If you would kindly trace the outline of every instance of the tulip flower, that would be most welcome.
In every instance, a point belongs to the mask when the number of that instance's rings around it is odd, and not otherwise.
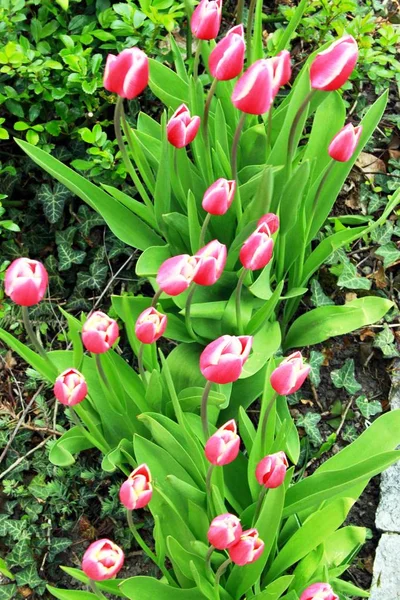
[[[213,183],[206,191],[203,197],[202,206],[204,210],[213,215],[223,215],[227,212],[233,201],[236,189],[236,182],[233,180],[227,180],[223,178],[220,178]]]
[[[229,556],[233,563],[242,566],[253,563],[260,557],[264,550],[265,544],[259,537],[258,531],[255,529],[250,529],[243,532],[238,542],[229,548],[228,549]]]
[[[260,218],[257,224],[257,226],[259,226],[263,224],[267,225],[271,236],[272,235],[279,229],[280,222],[278,216],[273,213],[267,213]]]
[[[147,344],[151,344],[158,340],[164,333],[167,325],[167,316],[159,312],[153,307],[149,307],[140,314],[135,325],[135,333],[140,342]]]
[[[249,355],[253,340],[252,336],[238,336],[225,335],[218,338],[205,347],[200,357],[200,369],[204,377],[210,382],[222,384],[234,382],[239,378],[243,370],[243,366]]]
[[[291,75],[291,63],[290,54],[287,50],[283,50],[276,56],[270,59],[272,63],[273,71],[273,88],[272,93],[274,97],[275,97],[279,90],[279,88],[285,85],[290,81]]]
[[[310,72],[311,87],[317,90],[330,91],[337,90],[347,81],[355,66],[358,58],[358,48],[356,40],[350,35],[345,35],[332,44],[325,50],[317,54],[311,65]]]
[[[208,540],[213,547],[219,550],[224,550],[229,548],[233,545],[238,542],[242,534],[242,529],[239,518],[234,515],[229,513],[218,515],[211,523],[207,534]]]
[[[262,222],[257,228],[254,233],[250,235],[244,243],[240,251],[239,257],[242,264],[245,268],[253,271],[264,268],[269,263],[272,258],[274,244],[269,226],[266,222]]]
[[[118,94],[121,98],[132,99],[141,94],[148,84],[149,76],[149,60],[145,53],[138,48],[135,47],[126,49],[116,56],[112,54],[108,54],[107,58],[103,81],[104,88],[109,91]]]
[[[83,375],[75,369],[71,368],[66,370],[57,377],[54,387],[54,394],[59,402],[67,406],[73,406],[84,400],[88,393],[88,389],[86,381]]]
[[[28,307],[39,303],[44,297],[48,284],[48,274],[43,264],[37,261],[26,258],[18,258],[11,263],[7,269],[5,275],[5,292],[17,305]]]
[[[212,76],[220,81],[224,81],[233,79],[241,73],[244,64],[245,46],[243,25],[241,24],[230,29],[225,36],[216,46],[212,51],[209,57],[209,68]]]
[[[145,507],[150,501],[152,496],[153,490],[151,483],[151,476],[149,468],[146,464],[142,464],[133,471],[122,485],[119,492],[119,497],[122,504],[129,510],[139,509]]]
[[[221,427],[207,440],[205,448],[205,454],[208,461],[215,466],[223,466],[232,462],[236,459],[239,452],[240,444],[240,438],[237,432],[236,422],[232,419],[226,423]]]
[[[292,394],[299,390],[308,375],[310,371],[310,366],[303,363],[303,358],[300,352],[296,351],[284,359],[272,373],[270,379],[271,386],[280,396]]]
[[[217,37],[221,23],[222,13],[222,0],[201,0],[201,1],[193,12],[190,23],[192,32],[195,37],[201,40],[209,40],[214,39]]]
[[[346,162],[352,158],[357,147],[362,131],[362,126],[355,127],[351,124],[348,124],[339,131],[330,143],[328,151],[329,155],[333,160],[341,162]]]
[[[200,124],[200,117],[197,116],[191,117],[188,107],[183,103],[175,112],[167,124],[167,137],[169,142],[178,149],[184,147],[193,141],[197,134]]]
[[[82,330],[82,340],[84,345],[87,350],[95,354],[99,354],[107,352],[113,345],[119,337],[119,328],[117,322],[101,311],[94,311],[89,317],[84,324]]]
[[[157,282],[161,290],[171,296],[175,296],[178,295],[187,289],[192,281],[196,272],[197,264],[197,259],[186,254],[181,254],[166,260],[160,267],[157,276]]]
[[[206,286],[213,285],[220,277],[225,267],[227,256],[227,250],[225,245],[220,243],[218,240],[213,240],[197,252],[194,258],[198,261],[196,270],[193,279],[194,282],[200,285]]]
[[[256,468],[256,476],[258,483],[268,489],[279,487],[284,481],[287,469],[289,465],[285,453],[281,451],[264,457],[258,464]]]
[[[111,541],[107,539],[100,539],[90,545],[83,556],[82,565],[83,572],[93,581],[100,581],[107,580],[114,577],[118,573],[122,567],[124,562],[124,554],[121,548]]]
[[[332,588],[329,584],[325,583],[315,583],[308,587],[300,596],[300,600],[339,600],[339,596],[335,594]]]
[[[259,59],[250,66],[239,79],[236,83],[231,98],[234,106],[243,112],[249,114],[260,115],[268,112],[273,102],[274,96],[274,69],[271,59]]]

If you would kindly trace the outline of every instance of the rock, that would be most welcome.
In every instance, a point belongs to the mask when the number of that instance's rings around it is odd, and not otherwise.
[[[384,533],[381,538],[378,546],[374,565],[373,582],[371,589],[370,600],[400,600],[400,571],[399,567],[400,545],[400,535],[394,534],[390,534]]]
[[[400,533],[400,511],[399,507],[400,489],[400,461],[387,469],[381,476],[381,487],[380,500],[376,515],[376,527],[380,530],[387,532],[393,532]]]

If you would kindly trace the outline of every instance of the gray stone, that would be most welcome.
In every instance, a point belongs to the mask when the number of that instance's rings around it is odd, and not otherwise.
[[[393,532],[400,533],[400,461],[387,469],[381,476],[381,487],[380,500],[376,515],[376,527],[380,530],[387,532]]]
[[[392,385],[389,398],[390,405],[392,410],[400,409],[400,360],[396,359],[393,363],[392,372]]]
[[[400,570],[399,566],[400,548],[400,535],[384,533],[381,538],[377,550],[374,564],[373,581],[371,591],[370,600],[400,600]]]

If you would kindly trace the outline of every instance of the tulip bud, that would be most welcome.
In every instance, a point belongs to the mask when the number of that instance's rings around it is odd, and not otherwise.
[[[5,275],[5,293],[17,304],[21,306],[31,306],[40,302],[44,297],[48,284],[48,274],[43,264],[37,261],[26,258],[18,258],[11,263],[7,269]]]
[[[57,377],[53,390],[55,396],[59,402],[67,406],[73,406],[84,400],[88,392],[87,384],[83,375],[75,369],[71,368],[66,370]]]
[[[84,345],[87,350],[95,354],[99,354],[107,352],[113,345],[119,336],[119,328],[116,321],[101,311],[94,311],[89,317],[84,324],[82,330],[82,340]]]
[[[236,181],[232,180],[227,180],[223,178],[220,178],[211,185],[206,191],[203,197],[202,206],[204,210],[213,215],[223,215],[227,212],[233,201],[236,189]]]
[[[82,570],[92,581],[103,581],[114,577],[119,572],[123,565],[124,561],[124,554],[121,548],[111,541],[107,539],[100,539],[90,545],[87,549],[83,557],[82,564]]]
[[[239,79],[236,83],[231,97],[233,105],[243,112],[249,114],[260,115],[268,112],[273,102],[274,97],[273,93],[274,85],[274,74],[273,65],[270,59],[259,59],[250,66]]]
[[[162,291],[171,296],[175,296],[178,295],[187,289],[192,281],[196,272],[197,264],[197,259],[186,254],[182,254],[166,260],[160,267],[157,276],[157,282]]]
[[[230,383],[236,381],[240,376],[243,370],[243,366],[249,355],[253,340],[252,336],[238,336],[225,335],[218,338],[206,346],[200,357],[200,369],[204,377],[209,381],[221,384]]]
[[[205,286],[213,285],[220,277],[226,264],[227,252],[226,246],[217,240],[213,240],[197,252],[194,258],[197,259],[197,266],[193,280],[197,284]]]
[[[272,373],[270,379],[271,386],[281,396],[295,393],[300,388],[310,372],[310,366],[303,363],[303,358],[300,352],[296,351],[284,359]]]
[[[133,471],[122,485],[120,489],[119,496],[121,503],[129,510],[139,509],[145,507],[150,501],[152,496],[153,490],[151,483],[151,476],[149,468],[146,464],[142,464]]]
[[[225,513],[214,518],[210,525],[207,536],[210,543],[215,548],[219,550],[224,550],[229,548],[233,545],[238,542],[242,533],[242,529],[239,518],[234,515],[229,513]]]
[[[311,87],[318,90],[329,91],[338,90],[348,79],[354,68],[358,58],[358,48],[356,40],[350,35],[345,35],[332,44],[325,50],[317,54],[311,65],[310,72]]]
[[[256,468],[256,478],[258,483],[268,489],[279,487],[284,481],[287,469],[289,465],[285,453],[281,451],[274,454],[268,455],[259,462]]]
[[[108,55],[103,79],[103,85],[108,91],[116,93],[123,98],[132,99],[141,94],[148,84],[149,76],[149,60],[145,53],[138,48],[135,47],[126,49],[116,56],[111,54]]]
[[[207,440],[205,448],[205,454],[208,461],[215,466],[223,466],[232,462],[236,459],[239,452],[240,444],[240,438],[237,432],[236,422],[232,419],[220,428]]]
[[[170,119],[167,125],[167,137],[169,142],[178,149],[184,147],[193,141],[197,134],[200,124],[200,117],[197,116],[191,117],[188,107],[183,103],[175,112]]]
[[[230,80],[240,75],[244,64],[245,46],[243,25],[241,24],[229,30],[226,35],[216,46],[212,51],[209,57],[209,68],[212,76],[220,81]]]
[[[257,226],[259,226],[263,224],[267,225],[271,236],[272,235],[279,229],[280,222],[278,216],[273,213],[267,213],[258,220]]]
[[[336,161],[342,162],[346,162],[351,159],[355,151],[362,133],[362,126],[355,127],[351,124],[348,124],[338,132],[331,142],[328,150],[330,157]]]
[[[258,531],[255,529],[250,529],[243,532],[239,540],[235,545],[231,546],[228,550],[229,555],[233,563],[242,566],[253,563],[260,557],[264,550],[265,544],[259,537]]]
[[[135,334],[139,341],[145,344],[151,344],[158,340],[164,333],[167,325],[167,316],[159,312],[153,307],[149,307],[140,314],[135,325]]]
[[[332,588],[329,584],[325,583],[315,583],[307,588],[300,597],[300,600],[339,600],[339,596],[335,594]]]
[[[279,88],[285,85],[290,81],[291,75],[291,63],[290,54],[287,50],[283,50],[276,56],[270,59],[272,63],[273,69],[273,96],[275,97],[279,90]]]
[[[245,268],[253,271],[264,268],[272,259],[274,244],[268,224],[263,221],[257,228],[254,233],[250,235],[244,243],[239,254],[240,261]]]
[[[217,37],[221,23],[222,13],[222,0],[202,0],[195,9],[191,18],[191,31],[196,38],[203,40],[210,40]]]

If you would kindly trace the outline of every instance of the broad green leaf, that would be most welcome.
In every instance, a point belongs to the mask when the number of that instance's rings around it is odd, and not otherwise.
[[[268,585],[264,591],[256,595],[252,600],[279,600],[291,583],[293,579],[293,575],[286,575],[279,578],[275,581]]]
[[[37,371],[45,377],[52,384],[59,373],[55,366],[51,362],[44,359],[13,336],[2,329],[0,329],[0,338],[6,345],[19,354],[19,356],[29,364]]]
[[[290,43],[291,39],[295,32],[300,22],[304,12],[307,6],[307,0],[301,0],[296,9],[288,24],[285,28],[284,32],[280,39],[276,49],[277,53],[281,51],[290,47]]]
[[[183,103],[187,105],[189,104],[189,89],[188,84],[171,69],[165,65],[155,60],[150,58],[150,78],[149,85],[154,94],[168,107],[174,111]]]
[[[76,461],[73,455],[92,447],[93,445],[78,427],[73,427],[67,431],[59,438],[55,442],[50,451],[49,458],[52,463],[57,466],[64,467],[72,465]]]
[[[119,597],[125,598],[125,595],[120,592],[119,585],[125,580],[119,579],[114,579],[101,582],[97,582],[97,585],[100,590],[110,593]],[[90,583],[89,582],[89,578],[80,570],[76,568],[61,566],[61,569],[76,580],[86,584]]]
[[[183,589],[173,588],[151,577],[138,576],[125,580],[120,587],[123,593],[131,600],[171,600],[172,597],[175,600],[204,600],[204,595],[197,589]]]
[[[52,586],[48,585],[47,588],[52,595],[60,600],[94,600],[98,597],[93,593],[84,591],[70,590],[58,589]]]

